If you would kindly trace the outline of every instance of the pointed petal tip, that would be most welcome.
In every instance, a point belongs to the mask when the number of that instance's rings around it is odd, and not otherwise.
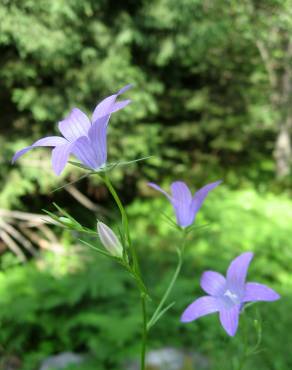
[[[18,152],[20,151],[16,152],[13,156],[11,160],[11,164],[13,165],[16,161],[18,157]]]
[[[69,116],[75,113],[79,113],[80,112],[85,113],[83,112],[77,107],[73,107],[70,111],[68,115]]]
[[[59,177],[62,173],[65,167],[65,164],[64,167],[62,167],[52,166],[53,171],[55,174],[55,175]]]
[[[245,256],[247,257],[245,258],[251,259],[249,260],[253,259],[254,255],[254,253],[250,251],[248,251],[243,253],[238,257]]]
[[[248,264],[253,258],[254,256],[254,253],[250,251],[247,251],[242,253],[241,254],[234,258],[234,260],[232,262],[234,261],[241,260],[246,262],[246,264],[248,260]]]
[[[162,193],[163,194],[171,201],[171,199],[170,195],[159,186],[156,184],[152,182],[148,182],[147,185],[154,189],[155,190],[156,190]]]
[[[199,317],[194,317],[192,312],[187,308],[182,314],[180,318],[180,322],[185,323],[189,323],[196,320]],[[194,304],[195,300],[193,303]]]
[[[92,117],[92,122],[95,122],[97,119],[107,115],[109,115],[120,110],[127,106],[130,102],[130,100],[125,100],[118,102],[116,102],[117,97],[122,94],[132,87],[130,86],[132,85],[126,85],[116,93],[105,98],[99,103],[98,103],[93,112]]]
[[[186,183],[187,182],[185,182],[182,180],[177,180],[173,182],[172,181],[171,186],[176,185],[174,186],[179,185],[187,186],[188,187]]]
[[[114,103],[112,107],[111,112],[112,113],[116,112],[124,108],[131,103],[131,100],[129,99],[125,100],[124,100]]]
[[[233,331],[229,331],[225,330],[226,332],[230,337],[234,337],[236,333],[237,330]]]
[[[22,152],[21,154],[22,150],[18,151],[17,151],[13,156],[11,160],[11,163],[14,164],[17,160],[22,154]]]
[[[222,181],[221,179],[216,181],[211,183],[210,183],[207,185],[205,186],[208,186],[210,191],[211,190],[212,190],[222,183],[223,183],[223,179]]]
[[[281,295],[274,291],[273,292],[274,294],[273,295],[271,294],[269,298],[270,303],[271,302],[276,301],[282,298]]]
[[[279,294],[275,291],[271,289],[272,291],[269,296],[267,300],[265,301],[269,301],[271,302],[276,301],[282,298],[280,294]]]
[[[126,106],[132,102],[132,100],[130,99],[126,99],[122,101],[124,104],[124,106]]]
[[[61,168],[54,163],[52,163],[52,167],[53,171],[55,174],[55,175],[59,177],[61,174],[64,168],[65,167]]]
[[[26,147],[16,152],[13,156],[11,160],[11,163],[14,164],[20,157],[33,148],[33,146],[30,146]]]
[[[135,85],[131,84],[128,84],[126,85],[122,88],[119,90],[117,94],[120,94],[118,95],[122,94],[133,87]]]
[[[223,328],[228,335],[232,337],[236,334],[238,327],[240,311],[240,305],[234,305],[233,307],[229,309],[225,309],[225,308],[220,311],[219,316],[220,321]]]
[[[183,323],[187,323],[193,321],[189,319],[183,314],[182,314],[180,318],[180,322]]]
[[[225,328],[222,324],[222,327],[226,334],[230,337],[234,337],[237,331],[237,326],[236,328],[232,328],[225,326]]]
[[[156,184],[152,182],[147,182],[147,186],[148,186],[156,190],[160,191],[160,187]]]

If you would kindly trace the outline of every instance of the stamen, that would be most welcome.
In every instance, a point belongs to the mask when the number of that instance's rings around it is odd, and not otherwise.
[[[224,296],[228,297],[234,304],[237,304],[239,302],[239,298],[237,294],[232,293],[231,291],[227,289],[225,293],[224,292]]]

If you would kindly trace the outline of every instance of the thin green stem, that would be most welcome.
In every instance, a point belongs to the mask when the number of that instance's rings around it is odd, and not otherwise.
[[[141,370],[145,370],[145,358],[146,354],[147,336],[148,332],[147,325],[147,319],[146,302],[146,298],[144,294],[142,292],[141,297],[142,314],[143,318],[142,336],[141,355],[141,359],[140,366]]]
[[[239,364],[238,369],[238,370],[242,370],[244,367],[246,360],[246,356],[245,354]]]
[[[157,322],[162,315],[161,314],[163,310],[164,305],[169,296],[178,277],[182,267],[184,250],[186,241],[186,232],[187,231],[183,230],[183,238],[182,245],[180,249],[179,248],[177,249],[178,259],[177,266],[170,282],[165,292],[158,305],[153,314],[148,322],[147,326],[148,330]],[[171,307],[172,305],[168,306]]]
[[[145,370],[145,361],[147,340],[147,336],[148,332],[147,325],[146,299],[148,295],[147,290],[141,276],[140,268],[136,251],[132,244],[129,227],[128,217],[125,209],[106,172],[104,176],[100,176],[102,180],[103,180],[114,199],[117,205],[121,215],[122,219],[122,224],[125,236],[125,239],[130,251],[132,259],[133,265],[123,264],[134,278],[136,282],[141,295],[142,317],[143,322],[142,327],[142,332],[141,355],[141,370]]]
[[[240,360],[237,370],[241,370],[244,368],[248,355],[247,356],[248,349],[248,345],[247,328],[247,324],[245,316],[243,312],[242,318],[242,322],[243,340],[243,353]]]
[[[161,312],[166,301],[170,293],[171,292],[179,274],[182,266],[182,256],[180,252],[178,252],[178,263],[176,269],[170,282],[161,300],[153,314],[149,321],[147,326],[149,330],[155,323],[156,323],[160,313]]]
[[[239,364],[237,368],[237,370],[243,370],[249,358],[250,357],[258,353],[261,342],[262,336],[262,328],[258,312],[257,314],[257,318],[253,321],[256,331],[257,337],[255,345],[251,347],[249,347],[248,339],[249,339],[248,335],[249,333],[247,325],[248,322],[246,317],[243,314],[243,330],[244,344],[244,348],[243,355]]]
[[[141,277],[134,271],[132,267],[128,264],[123,263],[123,265],[134,279],[141,293],[143,293],[148,297],[150,298],[148,292],[148,291]]]
[[[140,277],[140,268],[136,251],[132,244],[131,238],[130,235],[128,217],[124,207],[120,199],[109,178],[107,174],[107,172],[104,177],[101,177],[105,183],[110,192],[114,199],[118,207],[121,214],[123,228],[125,232],[126,241],[127,241],[132,256],[134,269],[138,274]]]

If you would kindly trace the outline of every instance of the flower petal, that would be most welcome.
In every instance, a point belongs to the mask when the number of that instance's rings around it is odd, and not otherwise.
[[[231,263],[227,271],[227,283],[229,287],[233,290],[237,291],[239,295],[240,294],[242,290],[243,291],[245,283],[248,268],[251,261],[253,257],[253,253],[249,252],[246,252],[235,258]]]
[[[198,212],[202,205],[209,192],[219,185],[222,181],[220,180],[206,185],[197,191],[194,195],[192,199],[192,206],[191,204],[192,212],[196,215],[197,211]]]
[[[126,85],[122,88],[119,90],[117,94],[120,95],[132,88],[134,86],[131,84],[127,84],[129,85]]]
[[[90,129],[88,133],[88,137],[90,141],[91,144],[90,144],[95,154],[95,160],[98,166],[100,166],[106,162],[107,158],[107,126],[110,116],[108,115],[100,118],[96,121],[93,124]]]
[[[150,182],[149,181],[148,186],[149,186],[165,195],[171,202],[171,198],[169,194],[160,187],[154,183]]]
[[[92,144],[90,140],[87,136],[83,136],[79,138],[74,142],[74,148],[73,146],[72,152],[84,165],[91,169],[95,170],[99,168],[103,163],[100,162],[100,158],[97,157],[94,149]]]
[[[207,293],[213,296],[219,296],[223,294],[226,286],[226,281],[225,277],[221,274],[217,272],[211,271],[207,271],[202,274],[200,284],[203,290]]]
[[[192,196],[190,190],[184,182],[180,181],[175,181],[177,182],[172,183],[171,187],[172,197],[172,203],[175,210],[177,221],[178,224],[183,227],[189,226],[194,220],[194,215],[191,209]]]
[[[243,298],[243,302],[258,301],[274,301],[279,299],[280,295],[274,291],[274,290],[263,284],[262,284],[250,282],[245,285],[245,293]]]
[[[186,204],[190,204],[192,199],[192,196],[190,191],[187,185],[182,181],[176,181],[171,184],[171,190],[173,199],[175,199],[180,202]]]
[[[77,139],[82,136],[86,136],[91,126],[90,120],[88,119],[87,115],[77,108],[73,108],[68,116],[62,121],[60,121],[58,126],[61,133],[62,133],[65,138],[71,142]]]
[[[53,169],[57,176],[59,176],[63,170],[69,158],[69,156],[72,151],[72,149],[74,145],[74,143],[67,142],[66,144],[60,145],[55,147],[52,152],[52,163]]]
[[[92,122],[95,122],[97,119],[110,114],[119,110],[123,108],[130,103],[130,100],[126,100],[116,103],[116,100],[118,96],[125,92],[133,86],[131,85],[126,85],[126,86],[119,90],[118,93],[112,95],[106,98],[99,103],[96,107],[93,113],[92,118]]]
[[[122,100],[124,101],[117,102],[112,106],[110,114],[111,113],[113,113],[117,111],[122,109],[128,105],[131,101],[132,100],[128,99],[126,100]]]
[[[205,296],[204,296],[199,298],[192,303],[186,308],[181,317],[181,322],[190,322],[195,320],[199,318],[200,317],[219,311],[221,307],[219,300],[218,301],[215,297]]]
[[[52,136],[50,137],[46,137],[38,140],[30,146],[27,147],[22,149],[15,153],[15,154],[12,159],[12,163],[13,163],[20,157],[30,150],[36,147],[55,146],[66,144],[68,142],[64,138],[56,136]]]
[[[240,310],[240,306],[241,305],[237,304],[228,309],[224,309],[220,310],[220,314],[219,315],[221,324],[228,335],[233,336],[234,336],[237,330],[238,326]]]

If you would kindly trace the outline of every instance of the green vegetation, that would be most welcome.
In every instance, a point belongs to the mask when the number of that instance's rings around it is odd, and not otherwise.
[[[248,325],[253,325],[252,320],[260,315],[263,327],[262,352],[251,358],[248,369],[289,369],[292,363],[288,355],[290,343],[287,335],[292,330],[290,316],[292,302],[290,293],[292,284],[290,265],[292,245],[290,234],[290,227],[292,220],[292,202],[285,197],[279,198],[271,194],[259,195],[251,190],[232,192],[223,187],[206,202],[197,220],[197,225],[209,225],[194,232],[188,244],[188,251],[182,274],[170,298],[177,302],[164,319],[158,323],[150,338],[151,347],[174,346],[205,354],[212,363],[212,369],[221,369],[220,364],[225,363],[226,356],[230,356],[230,364],[225,364],[225,370],[232,369],[231,365],[242,352],[242,320],[238,334],[233,340],[226,337],[215,316],[204,318],[193,324],[183,326],[178,319],[183,309],[192,299],[202,294],[198,278],[205,269],[216,269],[224,273],[231,258],[244,250],[253,250],[256,256],[250,268],[249,279],[266,283],[278,290],[284,296],[281,301],[270,304],[261,303],[247,309]],[[1,308],[0,315],[2,348],[9,354],[19,355],[24,360],[23,369],[31,369],[41,359],[51,353],[68,350],[90,353],[93,357],[93,365],[88,364],[89,369],[112,367],[120,370],[124,359],[136,357],[139,343],[140,323],[138,299],[132,282],[119,266],[98,255],[94,251],[77,248],[70,244],[59,256],[48,254],[37,260],[24,266],[7,267],[1,274],[0,281]],[[166,204],[162,198],[151,201],[136,201],[128,208],[136,247],[143,258],[143,271],[154,301],[161,295],[175,261],[174,247],[177,241],[177,234],[163,220],[160,210]],[[250,342],[256,343],[255,329],[250,331]]]
[[[100,98],[130,82],[137,86],[131,92],[133,104],[112,119],[110,130],[110,158],[115,161],[123,152],[123,160],[149,155],[156,155],[148,164],[131,167],[127,171],[128,181],[134,184],[143,176],[154,178],[171,175],[186,177],[187,172],[198,179],[206,178],[205,167],[215,177],[224,177],[231,185],[249,181],[269,188],[267,181],[273,179],[275,170],[281,165],[273,160],[272,152],[279,138],[285,139],[286,120],[290,120],[290,95],[284,96],[284,87],[291,85],[291,56],[286,38],[292,31],[291,0],[271,0],[263,2],[223,0],[211,2],[199,0],[185,0],[178,2],[173,0],[137,1],[80,1],[40,0],[0,1],[1,99],[2,103],[1,118],[1,185],[3,193],[0,200],[6,207],[24,195],[37,191],[44,194],[53,183],[48,183],[49,163],[47,152],[30,153],[30,160],[25,156],[19,165],[11,171],[9,161],[14,151],[42,136],[56,133],[56,124],[75,105],[90,112]],[[9,188],[17,182],[17,190],[12,198]],[[283,158],[290,145],[288,141]],[[271,87],[271,79],[277,84]]]
[[[179,0],[71,0],[0,0],[0,90],[1,112],[0,137],[0,233],[2,229],[2,210],[41,213],[43,208],[52,211],[51,203],[55,202],[70,212],[82,224],[95,228],[96,218],[115,224],[118,215],[106,190],[93,176],[84,178],[71,187],[52,192],[58,187],[80,178],[85,172],[69,164],[61,179],[52,175],[49,150],[33,150],[13,166],[9,163],[15,151],[41,137],[57,133],[57,124],[75,105],[89,113],[99,100],[130,82],[135,85],[128,95],[133,101],[125,110],[113,115],[109,129],[109,161],[130,160],[146,156],[150,159],[114,169],[111,176],[128,209],[134,242],[142,261],[142,268],[155,301],[160,296],[175,265],[175,244],[179,242],[177,234],[164,220],[161,211],[171,214],[170,205],[145,185],[150,180],[166,186],[175,179],[183,179],[194,188],[221,178],[225,182],[207,200],[196,222],[199,227],[190,240],[182,274],[171,296],[176,303],[150,335],[151,348],[171,345],[201,353],[210,360],[212,370],[230,370],[236,368],[236,356],[242,353],[242,327],[233,341],[226,338],[215,317],[206,317],[191,325],[180,325],[179,317],[184,307],[201,292],[198,278],[205,268],[224,272],[230,260],[242,251],[253,250],[256,255],[250,270],[250,279],[269,284],[282,294],[283,299],[272,304],[260,304],[249,307],[248,326],[260,311],[263,328],[262,351],[250,359],[247,368],[251,370],[290,370],[292,366],[291,346],[292,230],[291,172],[292,72],[292,0]],[[135,357],[138,352],[140,329],[138,300],[131,281],[120,268],[77,242],[78,233],[70,233],[55,227],[34,229],[32,238],[30,222],[6,217],[6,221],[31,240],[36,253],[31,253],[21,241],[16,241],[28,260],[21,265],[0,235],[0,369],[11,356],[20,359],[22,370],[32,370],[48,355],[69,350],[92,355],[82,370],[121,369],[124,359]],[[76,203],[76,190],[89,197]],[[53,241],[54,248],[47,248],[47,238]],[[256,341],[252,329],[250,341]]]

